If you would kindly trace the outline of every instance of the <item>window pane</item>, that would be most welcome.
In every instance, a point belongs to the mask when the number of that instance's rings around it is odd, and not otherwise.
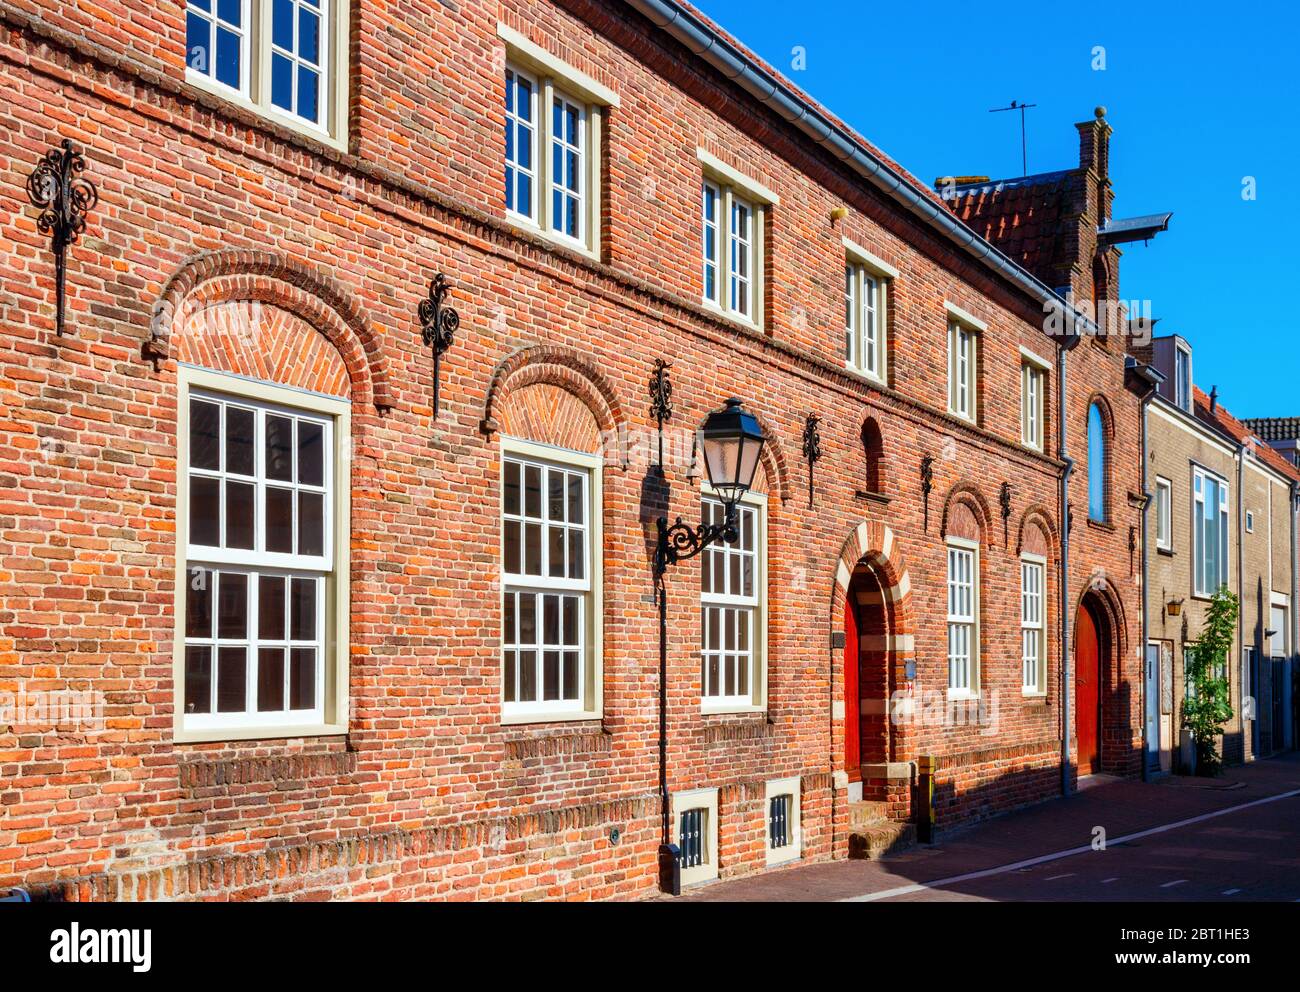
[[[316,685],[315,666],[316,652],[315,648],[298,648],[291,648],[290,689],[290,701],[289,708],[293,710],[311,709],[315,707],[315,695]]]
[[[226,406],[226,472],[249,476],[254,475],[254,435],[255,413],[248,409]]]
[[[265,451],[266,459],[265,472],[268,479],[293,482],[293,421],[289,418],[268,414],[265,419]]]
[[[549,575],[553,577],[562,577],[566,576],[565,561],[565,529],[561,527],[548,527],[549,542],[548,552],[549,556],[548,569]]]
[[[567,476],[568,496],[568,520],[572,523],[580,524],[584,522],[583,477],[575,473]]]
[[[272,40],[275,45],[288,51],[294,51],[294,5],[292,0],[274,0],[273,9],[272,32]]]
[[[519,698],[520,702],[537,701],[537,651],[528,650],[519,652]]]
[[[190,501],[189,512],[190,520],[189,539],[191,544],[216,547],[220,545],[220,511],[219,507],[221,482],[217,479],[191,476],[190,481]]]
[[[242,26],[242,5],[241,0],[217,0],[217,11],[219,19],[235,27]]]
[[[537,641],[537,618],[536,613],[537,597],[532,594],[524,593],[519,595],[519,635],[518,644],[523,645],[535,645]]]
[[[212,470],[220,470],[220,423],[221,407],[215,404],[193,399],[190,403],[189,450],[189,463],[191,467]]]
[[[269,486],[266,490],[266,550],[270,552],[293,553],[293,491]]]
[[[324,461],[323,426],[318,423],[306,421],[298,421],[298,482],[305,485],[324,486]]]
[[[504,468],[505,480],[504,487],[503,510],[506,514],[517,515],[521,513],[520,492],[520,473],[521,467],[518,462],[507,461]]]
[[[187,646],[185,650],[185,712],[194,714],[210,712],[212,648],[205,646]]]
[[[217,46],[215,67],[217,80],[233,88],[241,88],[241,57],[239,36],[218,26],[216,32]]]
[[[211,26],[209,21],[193,12],[188,12],[186,20],[186,39],[187,67],[209,76],[212,68],[212,53],[210,49]]]
[[[186,575],[187,588],[186,601],[185,634],[186,638],[209,638],[213,636],[212,625],[212,584],[215,577],[211,571],[202,569],[188,569]]]
[[[247,649],[242,647],[220,647],[218,653],[217,708],[219,712],[243,712],[246,708],[247,687],[246,683]]]
[[[541,551],[542,543],[541,524],[526,524],[525,533],[525,563],[524,574],[535,575],[542,575],[541,560]]]
[[[534,465],[527,465],[524,470],[525,484],[525,516],[540,519],[542,515],[541,486],[541,468]]]
[[[308,121],[319,124],[319,74],[312,69],[300,64],[298,68],[298,86],[296,111],[299,116]]]
[[[573,529],[568,532],[569,552],[569,564],[568,577],[574,579],[583,579],[585,575],[585,566],[583,550],[583,531]]]
[[[254,536],[255,532],[254,513],[255,485],[250,484],[226,481],[226,547],[234,549],[254,549]]]
[[[298,553],[302,555],[320,556],[324,554],[324,497],[321,493],[299,492],[299,520]]]
[[[543,699],[548,701],[560,699],[559,683],[560,677],[560,653],[556,651],[545,651],[543,655]]]
[[[284,648],[260,648],[258,652],[257,693],[257,707],[259,711],[279,711],[284,709]]]
[[[578,599],[572,596],[564,597],[563,608],[563,644],[571,646],[578,646]]]
[[[268,576],[264,575],[259,577],[258,606],[258,637],[263,640],[283,640],[285,636],[285,578],[281,576]]]
[[[291,585],[291,609],[290,636],[292,640],[315,640],[317,636],[316,607],[318,579],[293,578]]]
[[[565,474],[559,471],[551,470],[548,474],[548,520],[561,522],[565,520]]]
[[[520,559],[521,551],[520,532],[522,525],[516,521],[505,521],[504,526],[504,569],[509,574],[520,574]]]
[[[271,88],[272,92],[271,97],[273,105],[292,112],[293,62],[276,52],[272,57]]]
[[[247,574],[226,572],[219,575],[217,630],[218,638],[242,640],[246,639],[248,631],[248,578]]]

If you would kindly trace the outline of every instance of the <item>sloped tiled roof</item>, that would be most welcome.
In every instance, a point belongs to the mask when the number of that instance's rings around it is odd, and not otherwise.
[[[1211,412],[1209,398],[1199,387],[1193,387],[1195,417],[1228,435],[1238,442],[1254,442],[1252,446],[1255,456],[1262,462],[1292,481],[1300,482],[1300,470],[1276,451],[1267,445],[1261,437],[1232,415],[1219,403]]]
[[[1265,441],[1290,440],[1300,439],[1300,417],[1287,417],[1256,418],[1243,420],[1243,424]]]
[[[1068,240],[1069,225],[1061,224],[1070,207],[1070,192],[1073,170],[1061,170],[1026,177],[961,185],[941,193],[952,213],[1021,266],[1052,285],[1060,272],[1072,263],[1075,247]]]

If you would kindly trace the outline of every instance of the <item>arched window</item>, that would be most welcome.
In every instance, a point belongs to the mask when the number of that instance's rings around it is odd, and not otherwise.
[[[1088,515],[1090,520],[1104,522],[1107,518],[1106,484],[1107,458],[1104,419],[1100,404],[1095,402],[1090,405],[1088,417],[1087,442]]]
[[[884,488],[883,449],[883,439],[877,422],[869,417],[864,423],[861,433],[865,466],[864,484],[866,493],[882,493]]]

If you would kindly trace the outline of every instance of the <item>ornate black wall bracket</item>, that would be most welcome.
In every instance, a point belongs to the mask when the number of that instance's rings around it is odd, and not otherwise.
[[[422,328],[422,339],[425,346],[432,349],[434,364],[433,404],[434,418],[438,418],[440,405],[440,368],[442,355],[450,348],[460,324],[460,317],[455,309],[445,305],[445,298],[452,288],[443,273],[438,273],[431,283],[428,297],[419,303],[418,313]]]
[[[29,175],[26,186],[30,202],[42,211],[37,220],[38,231],[50,236],[50,247],[55,256],[56,276],[56,332],[62,337],[64,326],[66,273],[66,251],[85,229],[87,214],[98,202],[98,192],[93,183],[82,175],[86,166],[84,156],[76,150],[69,139],[63,139],[59,148],[48,151]]]
[[[716,542],[735,543],[739,537],[737,509],[734,504],[728,504],[724,521],[719,524],[702,523],[696,527],[691,527],[679,516],[670,527],[667,517],[659,517],[657,521],[658,538],[654,562],[654,578],[658,589],[668,568],[680,561],[693,558],[708,546]]]
[[[813,505],[814,491],[814,465],[822,457],[819,427],[820,419],[815,415],[809,414],[806,419],[802,440],[803,453],[808,462],[808,504],[811,509]]]
[[[657,465],[660,475],[664,474],[663,461],[663,424],[670,420],[673,412],[671,401],[673,388],[669,374],[671,365],[658,357],[655,361],[655,367],[649,382],[648,393],[651,398],[650,414],[658,423],[658,460]]]
[[[921,488],[923,500],[923,531],[928,532],[928,521],[929,499],[933,486],[933,467],[934,457],[926,455],[921,458],[920,474],[921,480]]]
[[[1004,531],[1004,548],[1006,548],[1008,541],[1008,522],[1012,512],[1012,488],[1010,483],[1004,481],[1001,485],[999,492],[999,501]]]

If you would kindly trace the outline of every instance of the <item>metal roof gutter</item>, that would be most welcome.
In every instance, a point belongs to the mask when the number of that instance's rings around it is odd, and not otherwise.
[[[1080,338],[1079,331],[1096,331],[1093,322],[1063,301],[1060,296],[922,193],[874,154],[856,134],[828,119],[820,109],[787,86],[690,11],[674,0],[625,0],[649,20],[844,163],[901,206],[1034,299],[1060,310],[1067,318],[1066,347],[1072,347]]]

